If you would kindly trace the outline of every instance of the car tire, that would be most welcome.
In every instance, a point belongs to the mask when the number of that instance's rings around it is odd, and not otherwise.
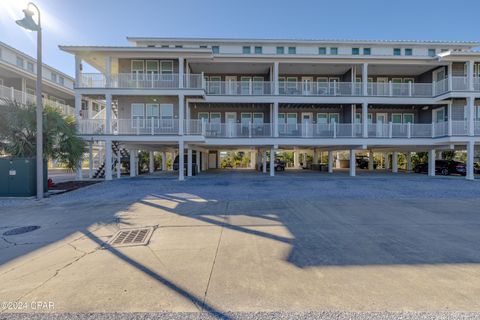
[[[449,172],[447,168],[442,168],[440,174],[441,172],[441,175],[445,176],[449,175]]]

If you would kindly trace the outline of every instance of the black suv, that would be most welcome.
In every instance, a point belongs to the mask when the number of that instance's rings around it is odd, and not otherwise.
[[[361,158],[356,158],[357,167],[361,169],[367,169],[368,167],[369,162],[369,158],[367,157],[359,157]],[[374,169],[377,169],[378,164],[374,159]]]
[[[277,171],[285,171],[286,163],[285,161],[278,159],[277,158],[274,162],[274,170]],[[267,161],[266,168],[268,171],[270,168],[270,161]],[[260,170],[263,170],[263,164],[264,163],[260,164]]]
[[[443,175],[458,174],[462,175],[466,175],[466,167],[464,163],[452,160],[435,160],[435,172]],[[414,166],[414,173],[428,173],[428,163],[422,163]]]

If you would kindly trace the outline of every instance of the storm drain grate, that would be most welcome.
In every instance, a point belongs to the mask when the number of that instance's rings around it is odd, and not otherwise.
[[[154,230],[154,227],[146,227],[144,228],[126,229],[122,229],[117,232],[108,243],[110,246],[117,247],[132,246],[136,246],[147,245],[149,241]]]

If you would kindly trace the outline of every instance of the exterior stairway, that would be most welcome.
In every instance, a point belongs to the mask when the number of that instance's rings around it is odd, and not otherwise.
[[[112,167],[112,171],[117,165],[118,161],[116,155],[118,150],[120,153],[120,159],[121,163],[123,163],[125,168],[129,171],[129,157],[130,157],[129,153],[126,149],[122,148],[119,147],[119,142],[117,141],[112,141],[112,150],[113,154]],[[98,167],[93,176],[93,178],[104,178],[105,176],[105,159],[99,167]]]

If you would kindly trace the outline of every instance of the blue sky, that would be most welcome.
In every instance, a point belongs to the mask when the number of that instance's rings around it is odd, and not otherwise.
[[[72,56],[59,50],[58,44],[85,45],[127,45],[126,36],[194,37],[329,39],[448,40],[480,40],[480,29],[478,25],[480,14],[480,0],[462,0],[454,2],[443,0],[308,0],[165,0],[33,0],[42,9],[44,29],[44,61],[70,75],[74,74],[74,61]],[[0,40],[31,55],[35,55],[35,35],[23,30],[14,23],[14,19],[23,17],[21,10],[26,4],[26,0],[0,0]]]

